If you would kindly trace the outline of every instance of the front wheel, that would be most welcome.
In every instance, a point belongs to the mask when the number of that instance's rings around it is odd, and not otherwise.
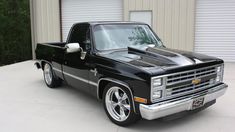
[[[103,102],[106,113],[111,121],[118,125],[122,126],[126,126],[131,124],[139,120],[140,118],[140,116],[135,113],[133,109],[133,104],[132,99],[130,93],[130,91],[126,88],[122,86],[117,85],[113,83],[111,83],[106,86],[106,87],[103,94]]]

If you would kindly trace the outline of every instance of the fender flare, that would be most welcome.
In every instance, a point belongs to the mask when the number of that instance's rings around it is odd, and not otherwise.
[[[136,112],[134,98],[133,93],[131,89],[128,84],[122,81],[116,79],[110,78],[101,78],[98,80],[97,91],[97,97],[100,101],[101,97],[100,96],[100,91],[101,87],[100,89],[100,84],[102,81],[106,81],[118,84],[123,86],[128,89],[131,95],[133,108],[134,112]]]
[[[44,66],[43,68],[43,64],[45,63],[48,63],[53,69],[53,67],[52,63],[46,60],[40,60],[40,64],[43,71]]]

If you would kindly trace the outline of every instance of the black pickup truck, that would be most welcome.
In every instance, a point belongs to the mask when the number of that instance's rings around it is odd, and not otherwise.
[[[122,126],[128,125],[142,118],[150,120],[177,114],[183,112],[190,113],[208,107],[215,103],[216,99],[224,94],[228,86],[223,83],[223,71],[224,65],[223,60],[213,57],[191,52],[177,50],[166,48],[158,37],[147,24],[135,22],[85,22],[83,23],[77,23],[73,25],[67,38],[67,42],[63,43],[41,43],[37,44],[36,53],[36,66],[43,69],[45,84],[51,88],[59,87],[63,81],[72,86],[85,91],[97,97],[98,99],[103,101],[105,111],[110,120],[115,123]]]

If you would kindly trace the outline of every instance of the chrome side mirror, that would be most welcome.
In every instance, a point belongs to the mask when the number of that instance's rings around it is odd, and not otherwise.
[[[80,47],[79,43],[69,43],[65,45],[66,51],[66,53],[72,53],[76,52],[81,51],[81,47]]]
[[[81,54],[80,58],[83,60],[84,60],[86,56],[86,52],[83,51],[82,47],[80,47],[79,43],[69,43],[65,45],[66,51],[66,53],[71,53],[80,52],[80,56]]]

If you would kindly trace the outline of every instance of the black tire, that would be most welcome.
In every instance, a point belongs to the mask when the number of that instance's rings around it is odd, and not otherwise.
[[[50,64],[46,63],[45,63],[43,67],[43,72],[44,80],[46,84],[49,88],[56,88],[60,86],[61,86],[62,82],[62,80],[58,77],[56,76]],[[47,74],[51,74],[51,81],[47,81],[46,77],[47,79]]]
[[[128,89],[128,88],[122,86],[114,83],[110,83],[105,87],[102,98],[104,108],[107,115],[112,122],[120,126],[127,126],[132,124],[136,122],[141,118],[140,115],[135,113],[133,107],[133,103],[131,95],[129,90]],[[129,109],[129,114],[125,120],[121,121],[117,120],[118,119],[113,118],[108,110],[106,102],[106,97],[109,95],[106,95],[109,90],[110,92],[109,88],[110,89],[114,87],[117,87],[121,89],[121,91],[123,90],[126,94],[129,100],[130,110]],[[121,107],[120,105],[119,107]]]

